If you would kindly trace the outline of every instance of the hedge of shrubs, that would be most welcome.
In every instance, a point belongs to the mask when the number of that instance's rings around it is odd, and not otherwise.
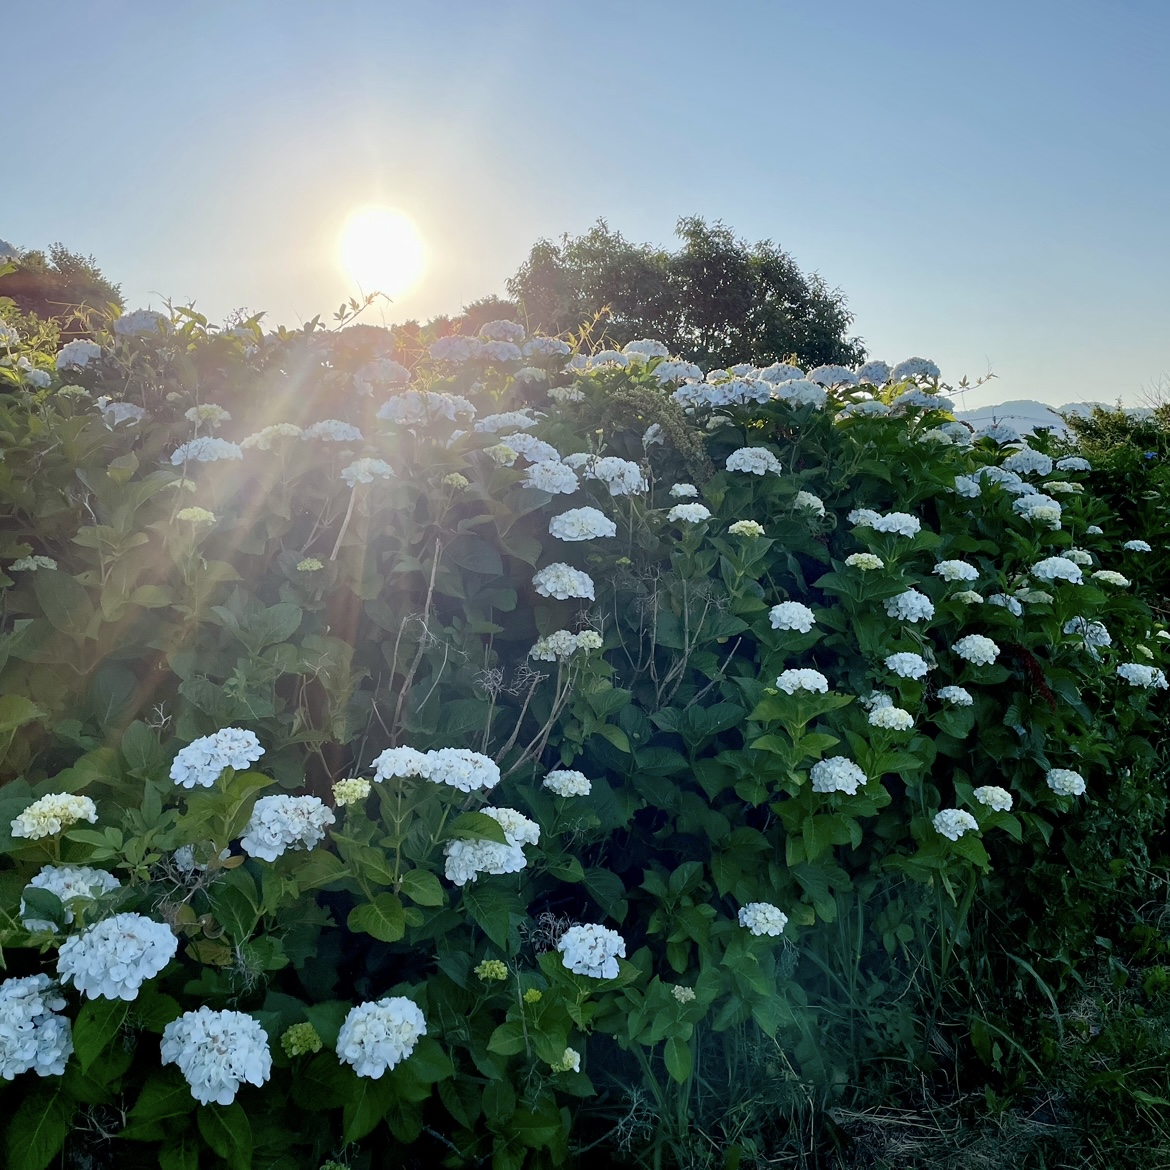
[[[1142,596],[1148,547],[1087,487],[1089,463],[997,426],[975,434],[955,420],[932,362],[702,371],[648,341],[587,356],[506,320],[438,341],[408,370],[386,329],[262,331],[257,319],[220,331],[192,312],[138,312],[65,347],[0,325],[3,628],[0,637],[0,905],[7,976],[0,988],[0,1058],[8,1166],[230,1167],[547,1166],[605,1156],[656,1165],[723,1165],[780,1140],[801,1109],[840,1102],[888,1062],[936,1068],[940,1024],[928,1000],[959,971],[986,900],[1044,898],[1040,877],[1060,867],[1087,809],[1149,784],[1166,644]],[[996,1004],[971,995],[962,1041],[991,1062],[1009,1063],[1016,1043]],[[736,1109],[764,1087],[775,1091],[766,1123],[739,1124]],[[1035,973],[1048,956],[1016,956]]]

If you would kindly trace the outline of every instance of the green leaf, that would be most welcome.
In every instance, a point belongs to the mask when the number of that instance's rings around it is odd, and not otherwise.
[[[59,631],[75,638],[84,638],[94,617],[94,607],[86,589],[69,574],[56,570],[43,569],[34,574],[34,590],[43,613],[52,626]]]
[[[347,926],[352,931],[366,933],[381,941],[389,943],[400,940],[405,935],[405,918],[401,902],[395,895],[386,892],[378,894],[372,901],[353,907],[347,918]]]
[[[446,560],[471,571],[488,576],[498,576],[503,574],[503,565],[499,552],[483,538],[465,533],[455,538],[444,550],[443,555]]]
[[[68,1134],[73,1112],[73,1104],[57,1086],[36,1089],[26,1097],[9,1121],[7,1131],[7,1170],[45,1170],[60,1151]]]
[[[692,1065],[692,1054],[689,1046],[685,1041],[672,1037],[666,1041],[664,1051],[664,1059],[667,1070],[672,1079],[679,1083],[685,1083],[691,1073]]]
[[[443,905],[445,898],[443,888],[435,875],[429,871],[416,869],[408,871],[401,877],[401,888],[403,893],[419,905],[430,907]]]
[[[482,812],[466,812],[455,818],[448,827],[447,836],[452,838],[486,840],[507,845],[507,839],[503,829],[499,822]]]
[[[73,1026],[73,1039],[76,1055],[83,1071],[87,1069],[114,1038],[126,1017],[129,1005],[120,1000],[95,999],[84,1003]]]
[[[510,925],[510,915],[514,912],[520,915],[524,911],[518,898],[491,885],[477,882],[465,888],[462,897],[462,904],[472,919],[497,946],[506,949]]]
[[[15,730],[28,723],[47,717],[48,711],[23,696],[15,694],[0,695],[0,735]]]
[[[170,1140],[158,1153],[159,1170],[199,1170],[199,1148],[200,1144],[192,1134],[184,1134]]]
[[[200,1108],[197,1115],[199,1131],[213,1151],[227,1162],[231,1170],[251,1170],[253,1142],[251,1126],[243,1108],[237,1101],[227,1106],[211,1105]]]
[[[385,1115],[394,1099],[395,1087],[389,1076],[376,1079],[365,1077],[357,1078],[357,1086],[350,1099],[346,1101],[343,1112],[343,1140],[348,1143],[357,1141],[371,1133]]]

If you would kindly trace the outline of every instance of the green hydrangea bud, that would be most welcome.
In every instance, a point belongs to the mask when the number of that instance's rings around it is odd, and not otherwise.
[[[311,557],[300,560],[296,567],[299,572],[311,572],[320,571],[324,566],[323,562],[319,559],[314,557]]]
[[[496,959],[486,959],[474,968],[474,973],[484,982],[496,981],[505,981],[508,976],[507,966],[500,960]]]
[[[524,1002],[531,1004],[539,1002],[542,997],[541,991],[535,988],[530,988],[525,991],[523,996]]]
[[[281,1038],[281,1044],[287,1056],[291,1057],[319,1052],[323,1046],[323,1041],[312,1024],[308,1022],[304,1022],[293,1025],[287,1029]]]

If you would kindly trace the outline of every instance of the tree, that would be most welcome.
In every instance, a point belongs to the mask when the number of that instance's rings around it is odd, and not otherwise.
[[[853,320],[840,290],[830,288],[818,274],[804,274],[793,258],[768,240],[749,245],[720,222],[709,225],[699,217],[679,220],[676,231],[683,245],[676,251],[631,243],[601,220],[582,236],[539,241],[506,288],[520,305],[530,327],[553,333],[577,330],[604,313],[604,337],[615,346],[646,336],[664,341],[677,356],[706,365],[751,361],[757,364],[794,359],[809,367],[825,363],[855,364],[865,358],[862,340],[846,335]]]
[[[0,275],[0,297],[11,298],[20,313],[43,321],[56,320],[64,339],[89,332],[89,319],[94,313],[107,313],[111,305],[121,309],[125,304],[119,287],[105,278],[93,257],[72,252],[60,243],[54,243],[47,253],[38,250],[20,251],[12,262],[13,269]]]

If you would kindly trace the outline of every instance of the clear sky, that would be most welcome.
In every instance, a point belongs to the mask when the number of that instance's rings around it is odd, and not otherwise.
[[[1170,369],[1170,5],[1154,0],[942,0],[591,0],[590,4],[519,0],[235,0],[183,5],[139,0],[8,0],[3,14],[6,174],[0,193],[0,237],[27,248],[58,241],[95,257],[135,308],[168,296],[219,318],[240,307],[268,310],[268,323],[295,323],[332,309],[353,289],[338,260],[340,232],[354,208],[381,203],[409,214],[427,244],[425,275],[385,313],[387,321],[451,311],[502,286],[538,237],[580,232],[601,216],[631,239],[668,243],[681,214],[722,220],[748,239],[771,238],[846,294],[871,355],[893,361],[915,353],[938,361],[949,381],[993,371],[998,379],[967,396],[966,405],[1018,397],[1139,401]]]

